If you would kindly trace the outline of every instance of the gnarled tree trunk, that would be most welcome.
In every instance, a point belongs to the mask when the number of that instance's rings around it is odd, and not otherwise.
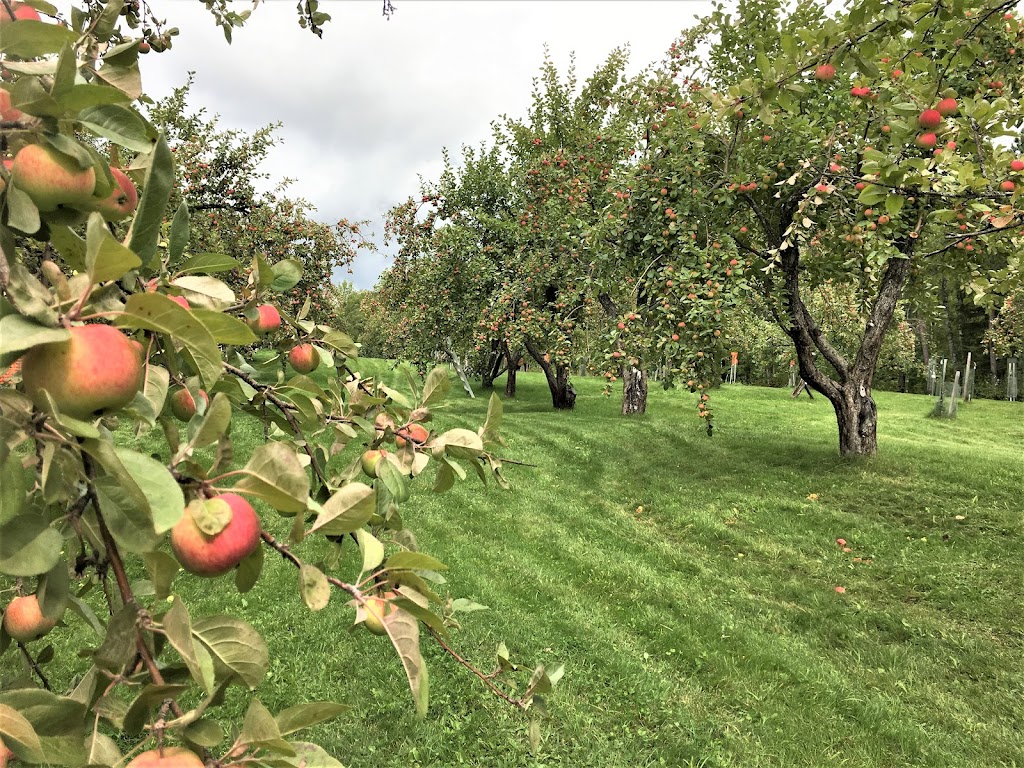
[[[493,382],[501,375],[504,356],[502,350],[502,342],[492,338],[487,358],[484,364],[481,376],[483,388],[488,389],[493,388]]]
[[[513,398],[516,396],[517,382],[517,375],[521,354],[517,350],[514,354],[506,342],[503,342],[503,346],[506,363],[507,372],[505,394],[506,398]]]
[[[623,374],[623,386],[622,415],[644,414],[646,410],[648,387],[648,378],[646,373],[643,369],[632,366],[627,363],[624,367]]]
[[[569,379],[569,368],[562,364],[549,362],[533,341],[528,339],[525,343],[526,348],[532,358],[538,363],[545,375],[551,393],[553,408],[561,410],[569,410],[575,407],[576,392]]]

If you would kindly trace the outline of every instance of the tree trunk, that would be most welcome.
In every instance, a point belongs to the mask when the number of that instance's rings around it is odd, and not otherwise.
[[[623,386],[622,415],[642,414],[646,412],[648,389],[648,382],[646,370],[625,364],[623,374]]]
[[[962,352],[962,343],[960,331],[959,318],[954,316],[954,309],[951,304],[946,277],[940,280],[940,300],[944,307],[944,328],[947,338],[949,365],[950,370],[957,370]]]
[[[503,348],[506,361],[507,372],[505,394],[507,398],[514,398],[516,395],[518,366],[521,355],[519,352],[513,353],[506,342],[503,342]]]
[[[851,382],[842,386],[840,390],[840,396],[831,401],[836,414],[839,433],[840,456],[873,456],[877,450],[877,409],[868,385],[857,385]]]
[[[501,349],[501,342],[495,339],[491,340],[491,347],[484,365],[482,373],[482,387],[486,389],[491,389],[495,380],[501,374],[501,365],[504,358]]]
[[[987,348],[989,359],[989,366],[992,379],[994,383],[998,383],[999,377],[998,360],[994,344],[989,341]],[[995,311],[990,307],[988,310],[988,324],[990,330],[995,324]]]
[[[569,410],[575,407],[576,392],[569,379],[569,370],[564,364],[551,364],[532,340],[527,339],[524,343],[531,357],[536,361],[543,371],[551,393],[553,408],[561,410]]]

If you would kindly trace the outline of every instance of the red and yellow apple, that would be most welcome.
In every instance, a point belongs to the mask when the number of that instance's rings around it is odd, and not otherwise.
[[[250,327],[257,335],[264,335],[278,329],[281,324],[281,317],[277,308],[273,305],[267,304],[262,304],[257,309],[257,318],[247,321]]]
[[[248,501],[236,494],[228,492],[204,501],[194,501],[187,506],[181,519],[171,530],[170,539],[172,551],[184,569],[196,575],[207,577],[215,577],[230,571],[259,546],[261,529],[258,516]],[[200,513],[200,505],[205,503],[208,514],[229,516],[227,524],[217,533],[210,535],[203,531],[194,517]]]
[[[93,205],[93,209],[99,212],[105,220],[118,222],[133,214],[137,207],[139,198],[137,189],[129,177],[120,169],[111,166],[110,170],[115,182],[115,187],[108,197]]]
[[[190,391],[187,388],[183,387],[173,392],[169,399],[171,412],[178,420],[185,422],[189,421],[196,413],[198,409],[198,404]],[[209,406],[209,395],[203,390],[199,390],[199,398],[203,403],[204,409]]]
[[[9,636],[16,641],[23,643],[37,639],[45,635],[56,626],[57,620],[45,617],[42,612],[37,598],[34,594],[14,598],[7,607],[3,616],[3,627]]]
[[[396,442],[399,447],[405,446],[408,439],[415,443],[420,445],[425,444],[429,436],[428,431],[422,424],[414,423],[400,429],[396,433]]]
[[[156,749],[142,752],[127,764],[126,768],[206,768],[203,760],[193,752],[181,747],[164,747],[160,749]]]
[[[380,461],[385,460],[388,454],[386,450],[382,449],[373,449],[363,452],[361,459],[361,466],[363,473],[372,478],[378,477],[377,471]]]
[[[395,592],[388,592],[381,596],[375,596],[367,598],[363,606],[365,614],[364,626],[373,634],[380,636],[387,634],[385,627],[385,620],[396,611],[397,607],[391,603],[390,599],[396,597]]]
[[[815,79],[822,81],[831,81],[835,75],[835,67],[829,63],[825,63],[818,66],[815,71]]]
[[[32,7],[24,4],[15,2],[11,4],[14,15],[13,20],[4,6],[0,4],[0,24],[4,24],[14,22],[20,20],[27,20],[42,21],[39,13]]]
[[[83,170],[68,157],[40,144],[32,144],[24,147],[15,155],[11,170],[14,184],[27,193],[39,210],[45,212],[56,211],[59,207],[86,208],[90,205],[96,182],[95,170],[91,166]]]
[[[117,409],[129,403],[141,387],[143,378],[143,361],[137,349],[126,335],[109,325],[91,324],[70,328],[71,338],[67,341],[33,347],[23,358],[23,381],[26,392],[42,411],[46,405],[42,390],[48,391],[61,413],[80,419],[87,419],[97,411]]]
[[[288,360],[293,369],[301,374],[307,374],[316,369],[320,363],[320,356],[318,351],[309,343],[304,343],[295,346],[289,351]]]
[[[935,108],[941,116],[948,116],[958,112],[959,105],[956,99],[951,97],[947,97],[938,102]]]

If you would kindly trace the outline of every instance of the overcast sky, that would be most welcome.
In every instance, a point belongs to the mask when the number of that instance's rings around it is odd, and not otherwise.
[[[140,58],[145,91],[159,98],[184,83],[189,69],[197,72],[190,104],[220,115],[222,127],[250,130],[279,121],[282,142],[262,168],[275,178],[296,177],[295,191],[318,206],[317,219],[332,223],[342,217],[372,220],[378,233],[385,210],[418,190],[418,175],[433,180],[440,171],[443,146],[457,155],[462,144],[476,144],[490,137],[490,122],[502,114],[524,115],[546,43],[561,72],[575,51],[578,75],[584,80],[616,46],[629,45],[633,72],[662,56],[677,33],[711,8],[708,2],[680,0],[395,0],[396,12],[389,21],[381,16],[381,0],[325,0],[320,6],[333,16],[321,40],[298,26],[294,1],[272,0],[259,6],[229,46],[200,1],[167,0],[153,3],[160,17],[182,30],[171,51]],[[335,279],[351,279],[358,288],[370,288],[387,264],[385,256],[360,257],[351,276],[340,274]]]

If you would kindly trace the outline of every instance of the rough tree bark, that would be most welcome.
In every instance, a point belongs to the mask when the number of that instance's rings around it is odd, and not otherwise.
[[[576,392],[569,379],[569,370],[567,366],[558,363],[553,364],[546,360],[543,354],[532,340],[527,339],[524,343],[529,354],[536,361],[543,371],[551,393],[553,408],[561,410],[569,410],[573,408],[576,400]]]
[[[622,373],[623,391],[621,413],[625,415],[644,414],[646,410],[648,391],[648,377],[646,369],[640,366],[632,366],[628,362],[624,364]],[[609,319],[613,322],[617,321],[619,314],[615,303],[608,294],[602,293],[597,298]]]
[[[514,353],[506,342],[502,342],[506,363],[507,374],[506,379],[505,396],[513,399],[516,395],[518,366],[521,355],[518,351]]]
[[[495,380],[501,375],[504,356],[502,350],[502,342],[496,339],[492,339],[489,352],[483,368],[481,377],[482,381],[482,387],[485,389],[491,389]]]
[[[850,361],[832,346],[803,301],[801,281],[800,245],[792,242],[781,254],[786,314],[784,328],[794,342],[801,377],[813,388],[829,400],[835,412],[839,434],[839,448],[841,456],[870,456],[877,452],[877,409],[872,394],[872,380],[885,335],[911,271],[911,255],[915,240],[909,239],[900,244],[903,257],[890,259],[885,268],[856,356]],[[818,366],[818,354],[835,370],[835,378],[827,374]],[[780,231],[779,242],[784,241]]]

